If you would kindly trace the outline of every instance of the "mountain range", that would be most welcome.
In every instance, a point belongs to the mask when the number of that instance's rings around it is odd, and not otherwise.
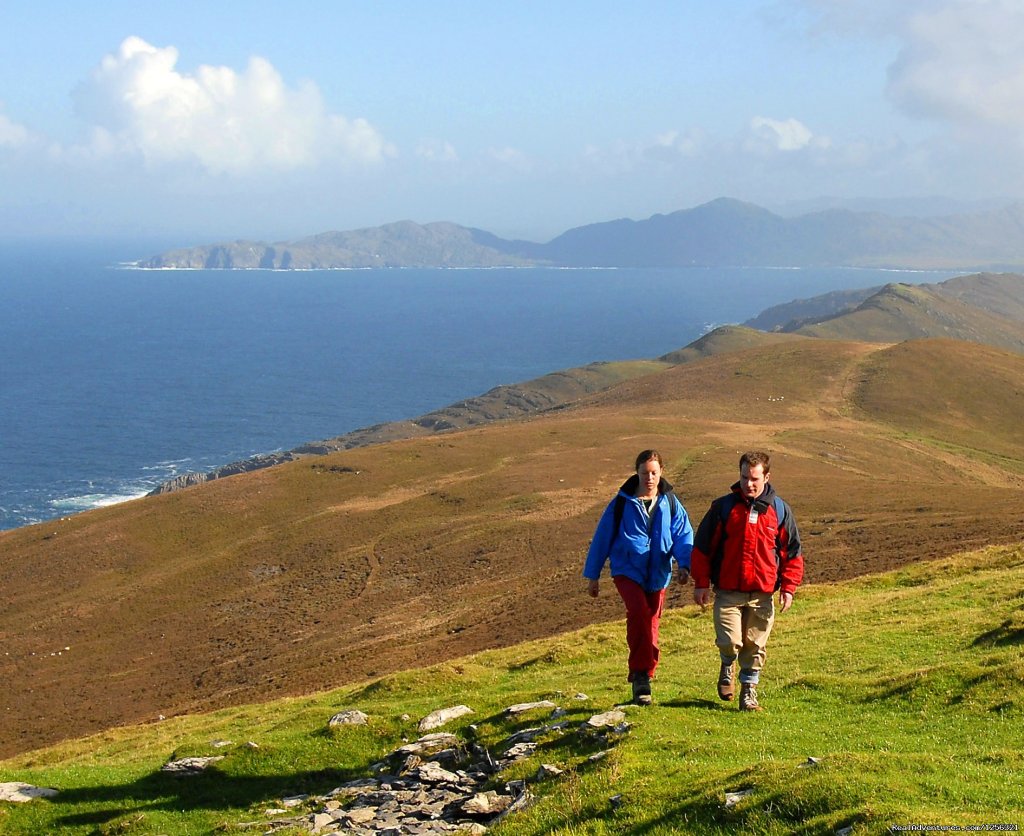
[[[742,325],[721,328],[664,357],[627,364],[596,364],[472,398],[439,414],[381,428],[376,443],[350,446],[344,436],[283,464],[108,508],[0,533],[0,675],[6,686],[0,729],[0,757],[120,724],[319,690],[622,617],[616,597],[586,600],[579,574],[594,523],[644,447],[659,448],[685,507],[696,519],[735,479],[738,451],[761,446],[773,451],[773,483],[794,507],[804,535],[808,582],[829,582],[963,550],[1024,540],[1024,430],[1024,276],[984,274],[925,288],[889,285],[839,313],[762,332]],[[687,606],[688,591],[673,587],[667,606]]]
[[[257,241],[224,242],[172,250],[135,262],[135,267],[147,269],[346,269],[364,268],[613,267],[676,268],[699,266],[778,267],[860,267],[910,269],[996,270],[1024,266],[1024,203],[978,213],[922,218],[902,217],[837,209],[784,217],[750,203],[721,198],[696,207],[638,221],[622,219],[576,227],[545,243],[503,239],[486,231],[443,222],[422,225],[409,221],[345,232],[327,232],[295,240],[272,243]]]

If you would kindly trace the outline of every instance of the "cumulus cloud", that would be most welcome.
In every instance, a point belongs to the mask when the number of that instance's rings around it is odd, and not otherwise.
[[[275,68],[263,58],[252,57],[243,73],[224,66],[200,66],[193,75],[177,71],[178,51],[172,46],[156,47],[137,37],[128,37],[116,53],[105,56],[88,81],[75,92],[77,112],[94,128],[88,151],[94,154],[138,153],[150,164],[192,162],[213,173],[243,174],[267,169],[290,170],[327,162],[365,164],[376,163],[394,151],[369,122],[329,113],[317,87],[308,81],[289,88]]]
[[[611,174],[628,172],[652,163],[670,166],[683,160],[694,158],[706,150],[709,138],[703,130],[694,128],[685,131],[667,130],[654,136],[632,141],[620,141],[607,146],[587,145],[582,152],[582,160],[587,167]]]
[[[933,120],[950,127],[961,137],[972,135],[995,139],[995,130],[1003,133],[1001,138],[1024,142],[1024,5],[1015,0],[802,0],[794,0],[811,11],[815,21],[814,30],[898,40],[900,52],[887,69],[887,92],[892,101],[909,116]]]
[[[527,154],[520,150],[512,147],[502,147],[500,148],[491,148],[487,150],[486,155],[488,158],[506,168],[519,172],[529,172],[533,167],[530,159]]]
[[[806,125],[794,118],[779,120],[756,115],[750,122],[750,135],[745,144],[746,149],[757,152],[793,152],[808,148],[827,148],[831,143],[827,137],[816,137]]]
[[[431,162],[454,163],[459,162],[459,156],[455,148],[451,143],[446,141],[424,140],[416,147],[415,152],[416,157]]]
[[[897,59],[889,69],[888,91],[895,102],[912,114],[946,120],[960,127],[1009,128],[1024,140],[1024,7],[1016,0],[954,0],[919,9],[905,20],[904,44]]]
[[[27,128],[10,120],[0,109],[0,147],[15,148],[25,146],[30,142],[31,136]]]

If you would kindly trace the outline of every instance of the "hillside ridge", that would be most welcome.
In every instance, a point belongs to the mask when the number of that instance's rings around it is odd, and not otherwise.
[[[345,450],[0,534],[0,630],[7,654],[0,659],[9,710],[0,712],[0,755],[119,724],[308,692],[620,617],[611,597],[582,608],[579,572],[593,525],[641,446],[663,450],[668,474],[690,514],[696,516],[734,479],[738,449],[767,446],[774,453],[773,482],[795,508],[807,546],[809,583],[837,580],[967,549],[1024,539],[1024,475],[1020,423],[1024,355],[954,340],[916,340],[896,345],[768,336],[768,343],[708,355],[584,395],[570,405],[529,418]],[[944,491],[955,491],[957,525],[949,525],[950,504],[933,492],[935,473],[942,472]],[[668,606],[688,606],[687,591],[674,587]],[[70,700],[77,710],[58,727],[52,720]]]
[[[334,231],[276,243],[256,241],[223,242],[171,250],[133,263],[140,269],[301,269],[559,267],[681,268],[692,267],[875,267],[915,269],[1003,269],[1024,264],[1024,204],[1012,204],[998,210],[936,218],[912,218],[846,210],[825,210],[787,218],[757,206],[730,198],[719,198],[699,206],[641,220],[621,219],[575,227],[545,243],[503,239],[486,231],[442,221],[425,224],[405,221],[345,232]]]

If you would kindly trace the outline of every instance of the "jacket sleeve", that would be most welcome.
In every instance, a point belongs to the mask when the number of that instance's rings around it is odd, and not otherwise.
[[[693,530],[684,507],[679,501],[677,513],[672,515],[672,547],[671,552],[679,567],[688,570],[690,569],[692,548],[694,539]]]
[[[610,553],[614,534],[614,499],[606,508],[599,521],[590,545],[582,574],[584,578],[591,580],[597,580]]]
[[[694,538],[691,559],[691,575],[696,589],[705,589],[711,587],[711,562],[719,535],[720,514],[718,499],[711,504],[699,525]]]
[[[784,504],[785,512],[784,518],[779,527],[780,559],[780,591],[793,594],[802,581],[804,572],[804,559],[802,553],[802,546],[796,521],[789,504]]]

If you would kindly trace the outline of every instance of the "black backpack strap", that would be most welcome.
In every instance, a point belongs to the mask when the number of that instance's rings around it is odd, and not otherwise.
[[[611,540],[612,544],[617,537],[620,529],[625,505],[625,497],[619,492],[614,500],[613,513],[613,530]]]

